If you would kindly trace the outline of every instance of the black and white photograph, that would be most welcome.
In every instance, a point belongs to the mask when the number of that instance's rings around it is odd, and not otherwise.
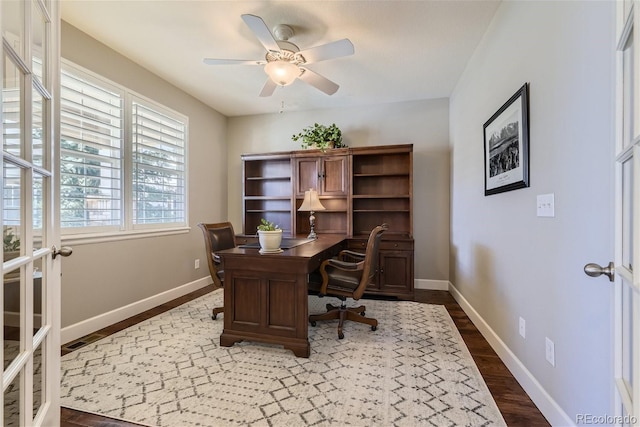
[[[484,125],[485,173],[485,196],[521,188],[529,187],[528,164],[528,84],[524,84]]]

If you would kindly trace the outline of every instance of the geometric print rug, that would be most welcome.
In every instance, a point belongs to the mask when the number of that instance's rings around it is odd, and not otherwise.
[[[345,323],[343,340],[337,338],[337,321],[318,322],[316,327],[309,327],[310,358],[300,358],[277,345],[243,342],[225,348],[218,344],[224,321],[211,319],[211,308],[222,305],[224,290],[220,289],[62,356],[61,389],[61,406],[151,426],[471,426],[506,425],[466,346],[444,306],[405,301],[360,300],[367,307],[366,314],[379,320],[376,332],[368,326],[352,322]],[[336,298],[309,296],[309,314],[322,313],[326,303],[340,303]]]

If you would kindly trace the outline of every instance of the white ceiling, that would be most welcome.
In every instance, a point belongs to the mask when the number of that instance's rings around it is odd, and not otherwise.
[[[499,0],[347,1],[178,1],[62,0],[62,19],[227,116],[236,116],[278,112],[284,104],[284,111],[333,108],[448,97],[454,88],[470,56],[481,39],[499,4]],[[349,38],[355,47],[355,55],[315,63],[307,67],[340,85],[340,90],[329,96],[299,80],[286,87],[278,87],[273,96],[264,99],[258,96],[266,80],[262,67],[255,65],[205,65],[201,60],[206,57],[232,59],[264,59],[265,50],[241,18],[242,14],[260,15],[270,29],[279,23],[294,27],[295,34],[291,39],[301,50],[345,38]]]

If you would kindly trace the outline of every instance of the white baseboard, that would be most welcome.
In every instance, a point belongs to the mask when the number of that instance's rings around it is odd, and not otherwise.
[[[212,279],[208,276],[189,283],[113,310],[66,327],[62,328],[61,333],[61,343],[65,344],[96,331],[121,321],[172,300],[204,287],[212,283]]]
[[[449,291],[460,306],[491,346],[496,353],[526,392],[552,426],[576,426],[575,421],[570,418],[547,392],[533,375],[515,355],[484,320],[480,315],[469,303],[453,284],[449,283]]]
[[[438,280],[418,279],[414,279],[414,289],[437,290],[442,290],[446,291],[449,290],[449,282],[445,280]]]

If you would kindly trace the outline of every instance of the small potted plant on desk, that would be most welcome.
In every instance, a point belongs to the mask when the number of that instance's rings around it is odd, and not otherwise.
[[[280,247],[282,239],[282,229],[280,229],[279,225],[275,225],[274,223],[262,218],[260,223],[257,227],[260,246],[260,253],[279,253],[283,251]]]

